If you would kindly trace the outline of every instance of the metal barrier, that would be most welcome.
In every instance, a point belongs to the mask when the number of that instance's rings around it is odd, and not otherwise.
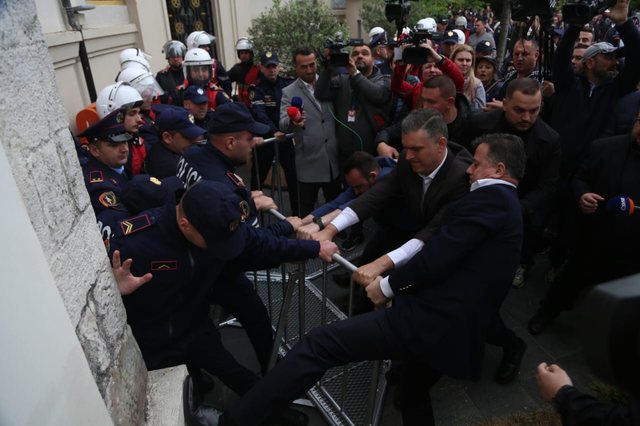
[[[305,277],[305,263],[292,264],[283,272],[265,271],[249,274],[255,281],[255,288],[269,311],[275,333],[275,345],[270,361],[270,366],[274,365],[279,356],[285,356],[288,350],[299,341],[304,334],[315,327],[332,322],[346,319],[348,315],[343,312],[331,301],[327,298],[327,280],[328,264],[324,263],[321,273],[314,278]],[[378,425],[386,389],[386,383],[380,361],[364,361],[330,369],[321,380],[307,394],[311,401],[330,424],[337,425]],[[342,266],[353,272],[357,267],[339,254],[333,254],[336,267]],[[351,283],[348,312],[350,312],[353,299],[354,284]],[[280,212],[273,210],[268,213],[281,220],[285,218]]]

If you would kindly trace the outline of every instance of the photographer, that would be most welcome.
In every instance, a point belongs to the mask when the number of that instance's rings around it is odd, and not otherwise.
[[[335,113],[336,124],[336,136],[339,142],[339,157],[340,163],[344,163],[355,151],[363,151],[375,154],[374,138],[377,131],[386,126],[391,96],[390,80],[388,75],[383,75],[374,64],[374,60],[369,46],[360,43],[352,48],[346,68],[348,74],[334,74],[334,68],[331,64],[331,55],[339,52],[330,53],[325,69],[321,72],[317,81],[315,91],[315,97],[321,101],[332,101]]]

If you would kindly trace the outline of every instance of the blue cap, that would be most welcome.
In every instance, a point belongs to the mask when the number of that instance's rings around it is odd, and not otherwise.
[[[210,134],[217,134],[234,133],[242,131],[247,131],[254,134],[261,135],[267,134],[270,130],[269,126],[255,121],[252,115],[248,109],[244,104],[237,102],[223,104],[218,106],[211,116],[209,123],[209,128]]]
[[[442,43],[446,43],[457,44],[459,40],[458,35],[457,33],[451,30],[444,32],[444,37]]]
[[[205,134],[205,130],[201,127],[195,124],[195,118],[188,110],[182,107],[171,106],[163,108],[161,111],[156,117],[155,125],[160,132],[176,131],[186,138],[192,139],[201,136]]]
[[[113,142],[127,142],[134,137],[126,131],[124,124],[127,108],[120,108],[113,111],[100,120],[96,122],[82,132],[77,135],[79,137],[85,137],[90,142],[101,140]]]
[[[388,44],[387,39],[386,32],[381,32],[383,33],[376,34],[371,40],[368,47],[372,48],[381,45],[386,45]]]
[[[188,100],[194,103],[199,104],[203,103],[208,102],[208,98],[203,88],[196,85],[189,85],[186,89],[183,95],[183,100]]]
[[[276,65],[280,64],[279,58],[278,57],[276,53],[271,51],[266,51],[261,55],[260,60],[261,65],[266,66],[272,65]]]
[[[225,185],[214,181],[201,180],[195,184],[182,195],[181,201],[186,217],[193,226],[205,239],[207,246],[219,260],[228,260],[237,257],[244,249],[247,237],[245,225],[242,223],[249,217],[249,204]]]
[[[495,48],[491,42],[487,40],[485,40],[478,43],[475,48],[475,52],[483,54],[491,54],[495,49]]]
[[[163,205],[170,199],[170,195],[175,193],[178,189],[183,189],[185,184],[176,176],[167,177],[161,180],[146,174],[140,174],[133,177],[122,193],[121,198],[123,203],[131,214],[137,214],[145,210]]]

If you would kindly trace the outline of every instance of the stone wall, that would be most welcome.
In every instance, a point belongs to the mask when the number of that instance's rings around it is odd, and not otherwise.
[[[99,390],[115,424],[129,425],[142,423],[146,390],[147,374],[140,352],[127,324],[123,305],[115,284],[84,185],[67,119],[55,81],[54,71],[36,14],[35,0],[0,0],[0,46],[4,57],[0,64],[0,139],[31,221],[72,324],[85,353]]]

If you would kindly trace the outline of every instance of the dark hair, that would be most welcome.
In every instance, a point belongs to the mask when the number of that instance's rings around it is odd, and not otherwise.
[[[487,157],[492,165],[502,162],[505,166],[505,170],[508,175],[520,182],[525,174],[526,156],[524,144],[521,138],[515,135],[503,133],[495,133],[481,136],[472,141],[472,147],[475,151],[479,145],[486,144],[489,149]]]
[[[511,98],[513,94],[517,91],[522,93],[526,95],[534,95],[540,92],[540,84],[535,80],[531,78],[527,77],[513,79],[508,85],[506,91],[506,97]]]
[[[439,75],[433,77],[429,79],[423,84],[423,88],[435,88],[439,89],[442,97],[447,98],[456,97],[456,89],[455,84],[451,78],[445,75]]]
[[[448,138],[448,129],[443,117],[436,109],[417,109],[411,111],[402,121],[401,125],[402,133],[412,133],[423,129],[430,137],[438,139],[441,137]]]
[[[360,151],[356,151],[347,159],[343,167],[343,173],[346,174],[350,172],[351,170],[356,169],[366,178],[370,172],[374,171],[378,171],[380,168],[377,161],[374,156],[366,152]]]
[[[576,49],[587,49],[589,46],[585,44],[579,43],[575,45],[573,49],[575,50]]]
[[[317,56],[316,50],[310,47],[304,46],[302,47],[296,48],[292,55],[293,65],[296,65],[296,58],[298,55],[303,56],[307,56],[313,54]]]
[[[517,44],[522,44],[524,47],[525,43],[529,43],[533,46],[535,50],[539,50],[539,45],[537,41],[533,39],[522,38],[520,39],[519,39],[514,43],[513,48],[514,49]]]

